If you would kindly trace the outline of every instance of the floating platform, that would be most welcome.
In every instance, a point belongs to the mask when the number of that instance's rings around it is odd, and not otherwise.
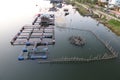
[[[25,46],[22,50],[21,54],[18,56],[18,60],[26,60],[30,59],[34,60],[37,59],[47,59],[48,57],[48,45],[54,45],[55,43],[54,27],[54,22],[55,18],[54,14],[38,14],[32,24],[33,25],[27,25],[23,26],[20,30],[13,38],[10,43],[12,44],[10,45],[23,45]]]
[[[48,43],[45,44],[47,45],[41,45],[41,43],[37,42],[35,42],[32,46],[28,41],[25,46],[23,48],[21,53],[18,57],[18,60],[24,60],[33,59],[31,60],[40,59],[47,59],[48,57]]]
[[[48,14],[46,13],[42,14],[38,14],[32,24],[33,25],[47,25],[45,24],[50,25],[54,25],[55,23],[54,24],[55,19],[55,15],[51,13]]]
[[[47,49],[40,51],[36,49],[30,49],[32,50],[28,49],[22,52],[21,53],[18,57],[18,60],[29,60],[42,59],[47,59],[48,57],[48,49],[46,50]]]
[[[40,45],[44,45],[47,41],[48,45],[51,45],[55,43],[54,28],[54,27],[55,26],[51,25],[47,27],[44,27],[32,25],[28,25],[30,26],[23,26],[20,30],[11,41],[11,44],[14,45],[25,45],[27,41],[28,42],[32,45],[36,42],[38,42],[42,44]]]

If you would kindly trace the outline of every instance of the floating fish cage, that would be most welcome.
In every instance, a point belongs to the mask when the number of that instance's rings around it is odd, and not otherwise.
[[[31,25],[32,26],[23,26],[22,28],[15,36],[12,40],[11,43],[13,45],[24,45],[29,42],[30,44],[34,44],[36,42],[41,42],[41,44],[45,44],[45,43],[47,40],[48,44],[54,44],[55,39],[54,32],[54,26],[44,27],[39,26],[35,26]]]
[[[22,45],[26,46],[24,47],[23,48],[20,55],[18,56],[18,60],[22,60],[33,59],[31,60],[40,59],[47,59],[48,57],[48,45],[54,45],[55,43],[54,27],[54,14],[38,14],[34,21],[33,21],[32,25],[27,25],[23,26],[20,30],[13,38],[10,43],[12,44],[10,45]],[[48,25],[46,26],[42,24],[44,21],[46,24],[46,21]],[[41,19],[44,18],[48,20]]]
[[[12,40],[11,43],[13,45],[24,45],[26,46],[22,49],[22,53],[18,56],[18,60],[22,60],[33,59],[31,60],[40,59],[46,59],[48,58],[47,53],[48,55],[48,47],[46,46],[50,45],[54,45],[55,43],[54,28],[55,27],[51,25],[47,27],[45,27],[30,25],[32,26],[23,26],[22,28],[15,36]],[[33,47],[30,47],[31,46]]]
[[[18,60],[30,60],[43,59],[47,59],[48,57],[48,46],[38,46],[34,47],[36,46],[31,46],[27,47],[25,46],[22,51],[20,55],[18,56]]]

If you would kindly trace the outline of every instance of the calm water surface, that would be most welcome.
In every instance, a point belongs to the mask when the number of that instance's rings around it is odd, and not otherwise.
[[[13,0],[10,2],[6,3],[7,0],[4,0],[6,1],[0,3],[2,6],[0,7],[2,11],[1,10],[0,21],[0,38],[1,36],[0,45],[0,80],[120,80],[120,62],[119,57],[117,60],[113,60],[102,62],[104,61],[99,62],[72,64],[38,64],[38,61],[33,60],[25,61],[18,61],[17,58],[23,46],[12,46],[10,45],[10,41],[23,25],[27,24],[31,24],[34,18],[34,16],[38,10],[38,7],[34,6],[38,3],[33,0],[25,0],[27,1],[21,0],[20,2],[15,0]],[[104,49],[104,45],[102,45],[99,41],[95,39],[95,36],[90,33],[86,32],[63,29],[56,27],[55,35],[56,37],[56,45],[54,46],[50,46],[50,55],[53,56],[63,56],[61,55],[70,56],[86,56],[92,53],[94,54],[92,55],[97,55],[94,53],[100,54],[104,52],[108,52],[108,51]],[[76,12],[75,14],[74,11],[71,11],[70,15],[69,15],[65,17],[66,25],[65,27],[72,27],[82,29],[88,29],[94,32],[95,33],[105,41],[110,41],[112,46],[118,51],[120,51],[120,45],[119,40],[120,42],[120,37],[111,32],[108,28],[101,24],[100,24],[95,20],[89,17],[83,17]],[[74,48],[72,51],[73,46],[68,42],[68,38],[74,34],[74,35],[78,34],[85,38],[86,39],[88,43],[82,48]],[[46,3],[44,4],[49,4],[49,2],[41,0],[41,4]],[[12,5],[9,5],[13,3],[12,1],[15,1],[16,4]],[[97,43],[99,45],[94,45]],[[94,46],[96,47],[92,47],[90,45]],[[91,47],[90,51],[89,47]],[[74,52],[75,54],[72,53]]]

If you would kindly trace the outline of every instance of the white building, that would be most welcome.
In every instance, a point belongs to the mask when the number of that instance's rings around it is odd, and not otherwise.
[[[108,4],[111,5],[115,6],[120,7],[120,0],[109,0]]]

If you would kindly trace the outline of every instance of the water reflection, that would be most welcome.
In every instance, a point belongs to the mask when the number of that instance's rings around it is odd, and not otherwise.
[[[105,52],[108,53],[110,52],[105,48],[106,47],[102,44],[101,44],[99,40],[95,38],[95,36],[91,33],[85,30],[76,29],[68,28],[56,28],[56,33],[55,31],[56,35],[56,43],[54,47],[55,48],[50,48],[50,50],[52,54],[49,55],[51,56],[55,56],[59,57],[62,56],[66,56],[70,57],[71,56],[75,56],[79,57],[83,56],[86,57],[84,56],[89,57],[91,55],[93,55],[94,56],[99,54],[100,55],[104,54]],[[82,47],[75,47],[74,45],[70,44],[69,39],[71,36],[80,36],[85,39],[86,43],[86,45]]]

